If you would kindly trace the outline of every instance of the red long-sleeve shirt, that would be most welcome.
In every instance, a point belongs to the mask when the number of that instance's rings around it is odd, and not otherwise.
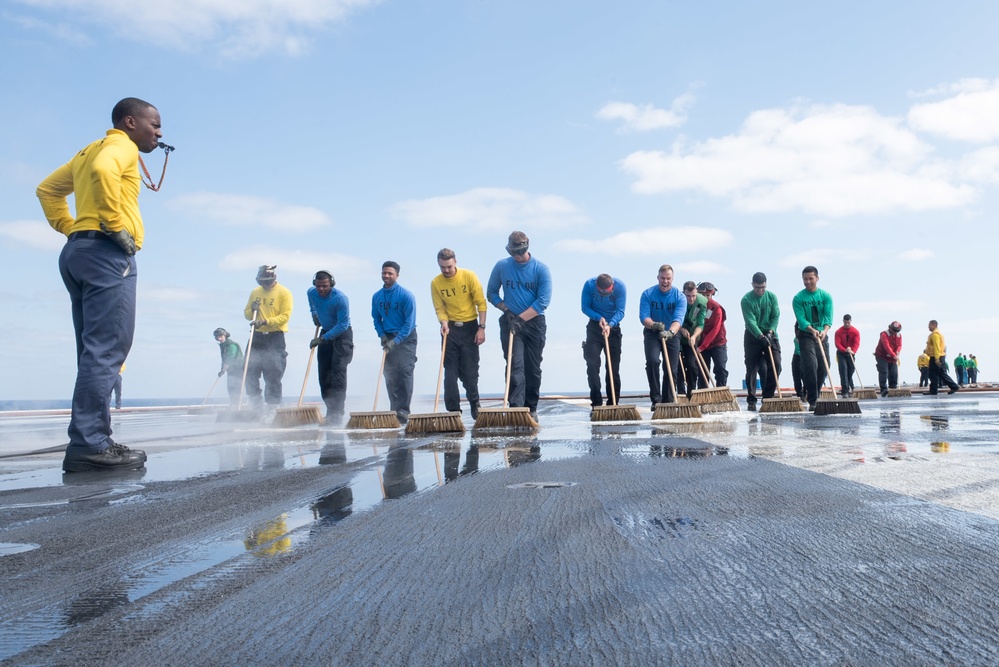
[[[900,334],[892,335],[887,331],[883,331],[880,335],[878,344],[874,353],[875,357],[881,359],[893,362],[897,360],[902,347],[902,337]]]
[[[722,306],[712,298],[708,300],[705,320],[698,348],[701,352],[727,344],[726,330],[724,322],[727,318],[726,312]]]
[[[850,349],[855,354],[859,351],[860,339],[859,330],[855,327],[849,327],[843,326],[836,330],[834,340],[837,351],[845,353]]]

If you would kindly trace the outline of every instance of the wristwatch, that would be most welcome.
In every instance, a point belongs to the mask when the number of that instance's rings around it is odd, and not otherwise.
[[[479,329],[485,329],[486,327],[486,323],[479,323],[478,326]]]

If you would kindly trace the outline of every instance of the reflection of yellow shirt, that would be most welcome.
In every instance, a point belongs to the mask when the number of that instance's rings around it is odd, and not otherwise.
[[[284,515],[278,518],[251,529],[249,535],[244,541],[245,548],[258,556],[272,556],[290,551],[291,547],[291,540],[287,533],[288,531]]]
[[[481,284],[475,273],[469,270],[458,268],[454,277],[448,279],[439,273],[432,281],[431,286],[432,298],[436,315],[439,321],[468,322],[477,319],[477,312],[485,312],[488,308]]]
[[[271,289],[267,290],[259,286],[252,291],[246,305],[244,312],[246,319],[252,321],[253,312],[252,303],[259,298],[261,302],[259,316],[267,321],[266,325],[258,327],[257,331],[269,333],[278,331],[287,332],[293,305],[293,298],[291,292],[282,285],[275,283]]]
[[[54,229],[66,235],[79,231],[100,230],[100,223],[104,222],[110,231],[127,230],[132,236],[138,249],[143,246],[144,230],[138,203],[140,180],[138,165],[138,147],[122,130],[110,129],[105,138],[94,142],[83,149],[66,164],[56,170],[39,185],[36,192],[47,220]],[[70,214],[67,196],[74,193],[76,209],[76,219]]]

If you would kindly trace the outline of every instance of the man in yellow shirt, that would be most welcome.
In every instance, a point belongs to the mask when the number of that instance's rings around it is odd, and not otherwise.
[[[282,382],[287,356],[285,338],[293,306],[292,292],[276,282],[276,265],[264,265],[259,267],[256,279],[258,287],[252,290],[244,310],[244,315],[254,328],[252,345],[248,351],[245,389],[251,405],[258,406],[262,404],[260,380],[262,374],[265,384],[263,399],[271,411],[275,409],[282,401]]]
[[[133,342],[136,307],[136,252],[142,247],[144,236],[138,201],[140,179],[139,152],[149,153],[156,149],[162,135],[159,111],[149,103],[136,98],[124,98],[116,104],[111,113],[112,127],[105,137],[86,146],[39,185],[36,192],[49,225],[68,238],[59,258],[60,273],[70,295],[77,350],[78,372],[73,396],[68,445],[62,468],[67,472],[142,468],[147,457],[144,452],[130,449],[112,440],[108,397]],[[76,215],[70,213],[67,197],[74,194]]]
[[[928,386],[929,382],[929,356],[924,352],[917,357],[917,368],[920,373],[920,377],[919,386],[922,387]]]
[[[928,394],[936,396],[940,383],[949,386],[949,395],[958,391],[958,385],[949,375],[946,369],[946,346],[944,338],[938,329],[938,324],[936,320],[929,320],[928,327],[930,332],[924,353],[929,357],[929,377],[930,381]]]
[[[446,411],[460,412],[459,378],[464,387],[472,418],[478,417],[479,401],[478,383],[479,363],[479,348],[485,340],[487,304],[481,284],[475,273],[469,270],[458,268],[454,251],[445,247],[436,256],[441,273],[432,280],[431,289],[435,312],[441,326],[441,335],[447,337],[444,360],[444,395]]]

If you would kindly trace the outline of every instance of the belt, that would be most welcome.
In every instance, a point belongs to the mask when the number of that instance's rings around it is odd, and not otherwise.
[[[478,319],[464,322],[458,321],[450,321],[449,326],[459,327],[459,328],[467,325],[478,324]]]
[[[114,242],[110,236],[102,231],[98,230],[87,230],[85,231],[79,231],[71,233],[68,237],[68,240],[87,239],[101,239]]]

